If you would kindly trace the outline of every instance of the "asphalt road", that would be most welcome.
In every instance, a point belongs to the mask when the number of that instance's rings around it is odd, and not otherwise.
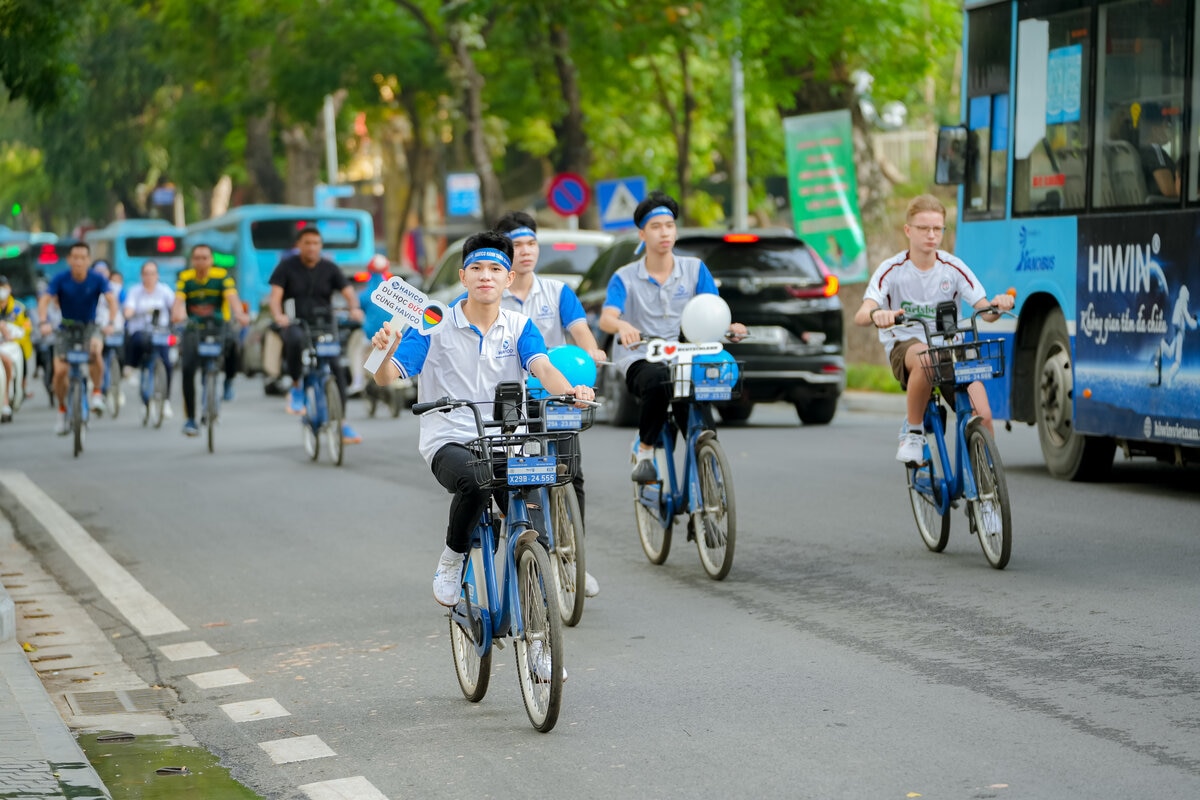
[[[546,736],[531,730],[522,707],[510,648],[497,652],[489,695],[477,706],[463,700],[452,671],[447,623],[429,591],[449,501],[416,453],[417,418],[367,420],[360,402],[350,412],[366,442],[347,451],[345,466],[307,462],[296,421],[244,381],[239,399],[225,409],[215,455],[180,435],[178,417],[160,431],[142,429],[132,416],[94,421],[85,453],[75,461],[39,397],[0,433],[7,468],[24,471],[188,629],[142,634],[7,492],[2,499],[24,541],[92,615],[147,684],[172,686],[181,701],[171,712],[241,780],[267,798],[303,797],[297,786],[345,775],[364,775],[385,797],[509,797],[531,793],[564,797],[1041,798],[1200,797],[1200,587],[1200,484],[1196,472],[1141,462],[1118,468],[1115,483],[1080,486],[1048,478],[1031,428],[998,433],[1014,504],[1014,550],[1007,570],[991,570],[958,512],[947,552],[930,554],[917,537],[894,449],[898,420],[894,414],[842,413],[828,427],[800,428],[789,406],[759,407],[747,426],[721,430],[737,484],[738,545],[733,571],[723,583],[708,580],[680,527],[667,565],[648,564],[634,534],[626,453],[632,432],[600,426],[585,434],[589,568],[603,588],[566,639],[570,675],[557,728]],[[316,736],[335,754],[277,765],[259,743]],[[289,715],[234,723],[221,704],[274,699]],[[204,689],[190,675],[235,668],[248,682]],[[161,646],[204,641],[217,655],[171,661]]]

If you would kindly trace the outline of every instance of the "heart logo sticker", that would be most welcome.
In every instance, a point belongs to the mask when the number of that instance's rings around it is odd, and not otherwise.
[[[676,352],[677,348],[674,344],[663,348],[663,352],[668,356],[672,355]]]

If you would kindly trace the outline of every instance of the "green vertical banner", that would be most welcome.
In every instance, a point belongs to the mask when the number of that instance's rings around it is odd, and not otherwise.
[[[851,115],[849,109],[794,117],[784,119],[790,201],[797,235],[817,250],[830,270],[844,283],[865,282],[869,277],[865,238],[857,201],[857,184],[853,152]]]

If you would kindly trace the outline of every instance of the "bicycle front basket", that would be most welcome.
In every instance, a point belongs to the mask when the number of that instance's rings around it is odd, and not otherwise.
[[[512,487],[563,485],[571,481],[578,466],[578,448],[563,448],[562,443],[557,441],[557,452],[551,455],[550,440],[572,438],[575,433],[549,434],[523,434],[496,434],[479,437],[466,445],[475,457],[467,463],[472,468],[477,484],[484,488],[498,489]]]
[[[1003,376],[1005,367],[1004,361],[1003,340],[994,339],[951,344],[929,348],[923,366],[931,383],[942,388],[944,393],[952,393],[956,386],[964,386],[978,380],[986,380]]]

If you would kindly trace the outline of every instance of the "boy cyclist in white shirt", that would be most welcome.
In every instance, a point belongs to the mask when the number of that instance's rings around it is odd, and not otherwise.
[[[907,392],[907,426],[901,435],[896,460],[906,463],[920,462],[923,456],[924,435],[923,418],[932,387],[924,368],[922,354],[928,349],[923,326],[895,326],[898,316],[933,320],[938,303],[952,299],[978,309],[994,306],[1002,310],[1013,309],[1014,297],[1001,293],[989,301],[978,279],[965,263],[953,255],[939,249],[945,229],[945,208],[935,196],[921,195],[909,202],[904,229],[910,245],[909,249],[883,261],[872,277],[853,321],[860,326],[874,325],[880,329],[879,337],[887,352],[893,373]],[[974,411],[992,432],[992,416],[985,390],[978,380],[967,387]],[[990,322],[999,318],[999,314],[986,314],[981,317]]]
[[[418,403],[445,397],[490,402],[500,381],[524,381],[527,372],[537,377],[551,394],[572,394],[579,400],[595,400],[591,386],[572,386],[550,362],[541,333],[526,315],[500,308],[502,293],[512,282],[512,246],[508,237],[492,230],[469,237],[463,247],[463,267],[460,274],[467,298],[453,302],[439,331],[426,337],[409,328],[375,374],[376,383],[385,387],[398,377],[422,376],[418,384]],[[432,584],[437,603],[452,608],[459,598],[464,561],[472,532],[490,499],[490,489],[479,488],[470,461],[475,458],[464,444],[478,436],[473,414],[468,407],[445,413],[426,414],[420,420],[419,449],[440,484],[453,494],[445,543]],[[390,321],[371,340],[377,350],[388,348],[391,338]]]

